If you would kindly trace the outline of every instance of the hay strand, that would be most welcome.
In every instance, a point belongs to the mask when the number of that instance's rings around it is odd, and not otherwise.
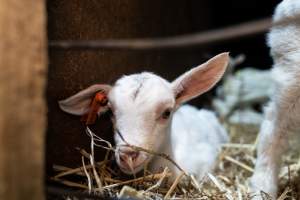
[[[181,179],[181,178],[186,174],[182,171],[177,177],[166,194],[164,198],[165,199],[171,198],[170,197],[171,193],[173,192],[175,188],[178,184]]]

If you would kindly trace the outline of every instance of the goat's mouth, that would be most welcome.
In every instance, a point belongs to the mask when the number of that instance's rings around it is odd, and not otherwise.
[[[136,174],[142,170],[144,166],[144,163],[141,163],[140,165],[133,167],[129,168],[126,166],[119,165],[120,170],[124,173],[128,175]]]
[[[136,174],[141,171],[144,167],[149,161],[149,160],[148,156],[143,157],[145,158],[141,158],[133,162],[133,161],[124,162],[124,161],[122,162],[118,156],[116,159],[117,164],[122,172],[128,175]]]

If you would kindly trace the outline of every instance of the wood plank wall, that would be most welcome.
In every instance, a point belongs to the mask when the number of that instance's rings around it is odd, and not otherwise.
[[[47,53],[46,46],[45,13],[45,0],[28,0],[24,1],[14,0],[1,0],[0,3],[0,199],[5,200],[22,200],[26,199],[35,200],[44,200],[44,139],[46,123],[45,91],[45,82],[47,70]]]

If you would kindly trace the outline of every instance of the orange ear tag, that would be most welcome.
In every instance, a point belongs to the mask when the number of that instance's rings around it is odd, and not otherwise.
[[[90,125],[94,124],[97,118],[98,113],[101,108],[101,107],[105,107],[107,105],[108,101],[106,94],[105,94],[102,92],[97,92],[93,99],[91,103],[89,112],[86,114],[82,116],[81,121],[85,122],[86,125]]]

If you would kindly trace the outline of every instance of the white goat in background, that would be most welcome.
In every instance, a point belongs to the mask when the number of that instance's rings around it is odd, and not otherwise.
[[[285,22],[274,26],[271,30],[268,36],[268,44],[271,49],[271,54],[274,60],[273,77],[277,87],[276,93],[265,110],[265,119],[261,127],[257,155],[258,153],[254,174],[251,179],[251,187],[254,192],[264,191],[274,198],[277,196],[278,175],[280,167],[281,157],[287,145],[287,141],[288,133],[293,132],[299,132],[300,124],[300,38],[300,0],[283,0],[277,7],[273,19],[275,24],[279,22]]]
[[[146,72],[122,77],[116,82],[114,86],[104,85],[94,85],[84,90],[65,100],[59,102],[61,109],[69,113],[77,115],[83,115],[88,112],[90,108],[91,100],[97,92],[102,91],[106,92],[109,100],[108,105],[112,111],[114,128],[115,132],[114,137],[116,145],[115,157],[118,165],[123,172],[129,174],[136,173],[142,169],[145,164],[151,160],[150,164],[150,168],[154,171],[167,166],[176,176],[180,172],[173,164],[160,157],[155,157],[145,152],[140,151],[138,152],[126,145],[126,143],[168,155],[182,168],[188,173],[194,174],[199,181],[208,172],[212,170],[222,144],[228,141],[228,137],[226,132],[217,119],[213,112],[206,110],[199,110],[191,106],[186,105],[179,107],[185,102],[211,89],[221,78],[224,73],[228,63],[229,58],[228,53],[223,53],[216,56],[205,63],[188,71],[171,83],[160,77],[151,73]]]

